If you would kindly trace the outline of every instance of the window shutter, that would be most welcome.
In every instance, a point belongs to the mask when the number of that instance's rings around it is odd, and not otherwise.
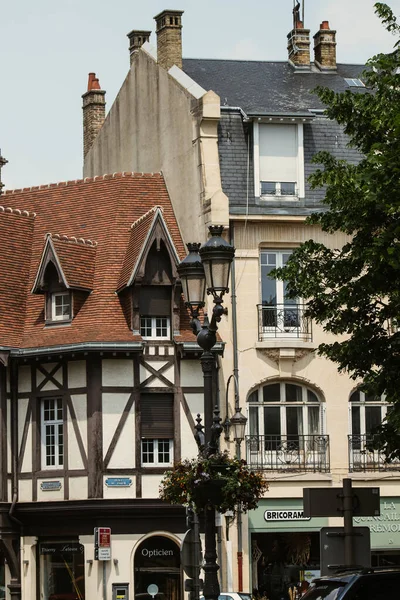
[[[172,439],[174,435],[173,402],[173,396],[170,394],[141,394],[141,435],[145,438],[163,438]]]
[[[170,316],[171,312],[171,286],[142,286],[140,290],[139,309],[141,315],[148,316]]]
[[[297,182],[297,125],[290,125],[267,124],[260,125],[259,134],[260,170],[260,181],[281,182]]]

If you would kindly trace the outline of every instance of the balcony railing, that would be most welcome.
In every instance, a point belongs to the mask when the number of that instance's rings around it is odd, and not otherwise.
[[[287,304],[268,305],[258,304],[258,321],[259,341],[263,341],[270,338],[279,338],[300,339],[304,341],[312,341],[312,334],[311,319],[304,317],[305,305],[301,304],[295,304],[291,305]]]
[[[330,472],[329,436],[316,434],[314,435],[300,435],[252,435],[246,436],[246,459],[251,468],[263,470],[294,471],[302,472],[306,471],[317,472]]]
[[[376,436],[369,434],[361,435],[348,435],[349,445],[349,472],[356,472],[389,471],[400,471],[400,460],[396,459],[387,463],[385,455],[382,450],[375,448],[377,440]]]

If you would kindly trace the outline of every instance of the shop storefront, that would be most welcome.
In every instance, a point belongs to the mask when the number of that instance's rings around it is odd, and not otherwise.
[[[382,497],[380,503],[380,517],[364,517],[354,518],[354,526],[367,526],[370,528],[371,540],[371,560],[372,566],[400,566],[400,497]]]
[[[58,541],[40,542],[39,549],[40,561],[39,559],[40,573],[39,581],[40,589],[40,597],[44,600],[85,600],[85,581],[84,558],[84,547],[76,540],[66,540],[62,541]]]
[[[180,548],[175,541],[165,536],[156,535],[147,538],[139,544],[135,552],[134,569],[135,600],[148,600],[151,596],[157,600],[182,600],[182,583],[180,561]]]
[[[249,511],[249,529],[251,549],[251,577],[253,592],[270,600],[280,600],[287,597],[288,588],[292,585],[297,585],[309,581],[320,574],[320,528],[328,525],[328,518],[306,518],[303,514],[303,499],[270,499],[260,501],[258,508],[253,511]]]

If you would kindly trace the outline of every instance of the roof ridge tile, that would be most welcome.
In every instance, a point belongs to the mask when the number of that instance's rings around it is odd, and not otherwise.
[[[151,213],[155,213],[158,209],[163,213],[164,211],[163,207],[159,205],[155,205],[149,210],[132,223],[131,228],[132,229],[136,226],[138,225],[146,219]]]
[[[22,216],[35,218],[36,217],[36,213],[34,212],[30,212],[26,210],[22,210],[17,208],[7,207],[0,206],[0,212],[5,213],[18,215]]]
[[[97,247],[98,242],[80,237],[78,238],[75,236],[68,236],[65,234],[56,234],[48,233],[45,235],[45,239],[49,238],[55,241],[61,241],[83,245],[91,247]]]

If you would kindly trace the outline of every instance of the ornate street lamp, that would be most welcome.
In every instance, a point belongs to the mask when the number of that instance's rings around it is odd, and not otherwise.
[[[188,244],[189,254],[178,266],[178,271],[182,284],[186,307],[191,311],[191,326],[197,338],[197,342],[202,349],[201,361],[204,381],[204,397],[205,429],[203,433],[199,418],[196,427],[195,437],[201,454],[208,456],[218,451],[218,442],[223,428],[220,423],[219,412],[213,405],[213,372],[215,360],[211,350],[216,342],[217,323],[221,320],[222,315],[227,313],[227,309],[222,306],[224,294],[229,291],[228,284],[231,264],[236,250],[222,238],[223,226],[209,226],[211,236],[207,242],[201,246],[197,244]],[[220,592],[217,573],[219,568],[217,563],[216,544],[215,507],[210,504],[205,509],[205,521],[204,586],[203,593],[206,600],[217,600]],[[206,316],[202,325],[199,319],[199,310],[204,307],[205,285],[207,293],[213,296],[214,305],[210,323]]]
[[[244,439],[245,435],[245,431],[247,419],[241,412],[241,408],[237,408],[237,410],[233,417],[231,417],[230,422],[230,426],[232,429],[233,437],[236,442],[241,443]]]

